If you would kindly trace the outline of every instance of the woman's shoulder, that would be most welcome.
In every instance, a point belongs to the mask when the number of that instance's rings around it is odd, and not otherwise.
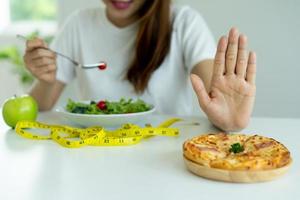
[[[173,29],[177,29],[183,26],[189,25],[190,24],[196,21],[198,25],[201,24],[205,25],[206,23],[204,19],[199,11],[187,5],[182,6],[178,5],[172,5],[172,9],[171,7],[172,13]]]

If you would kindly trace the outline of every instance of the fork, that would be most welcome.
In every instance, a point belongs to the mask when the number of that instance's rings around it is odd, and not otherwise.
[[[84,65],[71,58],[70,57],[65,55],[61,53],[46,47],[39,47],[42,49],[48,50],[66,59],[67,59],[75,65],[79,67],[79,68],[86,69],[91,69],[98,68],[102,70],[106,68],[107,65],[106,62],[102,61],[98,63],[90,64],[84,64]],[[24,40],[22,41],[27,41],[27,38],[24,36],[19,34],[18,33],[17,38]]]

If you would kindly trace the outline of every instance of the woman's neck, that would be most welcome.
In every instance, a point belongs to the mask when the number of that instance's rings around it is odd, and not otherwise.
[[[109,21],[116,26],[120,28],[123,28],[128,26],[132,24],[138,20],[138,18],[136,17],[127,18],[121,19],[115,18],[110,15],[109,12],[106,11],[106,15]]]

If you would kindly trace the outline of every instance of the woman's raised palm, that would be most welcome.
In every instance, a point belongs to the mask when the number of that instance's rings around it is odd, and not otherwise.
[[[199,103],[201,107],[211,121],[220,128],[228,131],[242,129],[247,125],[252,112],[255,99],[256,87],[255,88],[256,66],[256,56],[254,52],[247,53],[247,37],[239,34],[237,29],[233,28],[229,33],[229,37],[223,36],[219,41],[214,63],[214,69],[210,91],[207,92],[201,79],[196,75],[191,75],[191,78],[194,89],[198,97]]]

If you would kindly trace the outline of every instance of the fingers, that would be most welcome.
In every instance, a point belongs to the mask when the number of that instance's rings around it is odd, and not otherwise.
[[[32,73],[38,78],[42,77],[44,74],[53,73],[51,72],[56,72],[56,65],[47,65],[42,67],[36,68],[32,68]]]
[[[218,44],[217,51],[214,62],[214,76],[222,76],[224,74],[225,68],[225,58],[226,52],[228,41],[227,37],[226,36],[222,36],[224,37],[221,37]]]
[[[56,69],[57,71],[56,62],[56,54],[49,50],[44,48],[47,48],[47,44],[42,40],[37,38],[37,39],[27,41],[26,48],[26,52],[24,56],[24,60],[26,68],[39,80],[48,82],[53,81],[56,79]]]
[[[210,98],[205,88],[202,80],[197,75],[193,74],[190,75],[192,76],[190,76],[193,88],[198,98],[199,103],[202,109],[204,109],[209,104],[210,100]]]
[[[46,49],[38,48],[39,49],[35,49],[31,51],[28,55],[30,56],[30,59],[38,59],[44,57],[46,57],[54,59],[56,58],[56,54],[55,53],[51,51]]]
[[[56,58],[56,54],[53,52],[44,48],[47,48],[47,44],[42,40],[37,38],[33,40],[28,40],[26,46],[26,52],[25,56],[27,60],[29,60],[38,59],[43,57]]]
[[[39,57],[41,58],[34,59],[31,61],[33,66],[35,67],[39,67],[55,64],[56,62],[53,58],[45,57]]]
[[[24,56],[24,60],[27,68],[31,71],[33,71],[33,68],[37,68],[50,65],[56,65],[56,57],[51,54],[51,52],[38,53],[36,49],[35,51],[30,52],[26,52],[26,53]]]
[[[48,83],[54,83],[52,82],[56,81],[56,73],[54,72],[50,72],[46,73],[43,73],[43,74],[39,76],[39,80],[41,80]]]
[[[47,48],[47,46],[46,41],[45,43],[42,39],[38,38],[36,38],[32,40],[27,40],[26,45],[26,51],[31,51],[38,48]]]
[[[38,78],[44,74],[47,73],[56,72],[57,68],[55,64],[51,64],[42,66],[38,67],[34,67],[36,66],[29,68],[29,70],[32,74]]]
[[[235,72],[235,68],[236,66],[238,49],[239,35],[238,31],[236,28],[232,28],[229,33],[228,44],[227,50],[226,53],[226,70],[225,70],[227,75],[233,75]]]
[[[248,63],[248,59],[247,44],[247,37],[244,35],[240,35],[239,39],[238,48],[238,54],[237,59],[236,72],[237,76],[244,79],[245,77],[247,67]]]
[[[250,52],[248,60],[248,65],[247,70],[246,79],[250,84],[255,85],[256,77],[256,56],[255,52]]]
[[[240,34],[236,28],[232,28],[229,33],[228,39],[224,35],[219,41],[217,51],[215,58],[214,69],[214,76],[227,76],[236,75],[238,78],[245,79],[251,84],[255,84],[256,72],[256,55],[254,52],[248,53],[247,46],[248,41],[246,35]]]
[[[44,66],[39,69],[39,73],[42,74],[55,72],[56,70],[57,69],[55,64],[52,64]]]

